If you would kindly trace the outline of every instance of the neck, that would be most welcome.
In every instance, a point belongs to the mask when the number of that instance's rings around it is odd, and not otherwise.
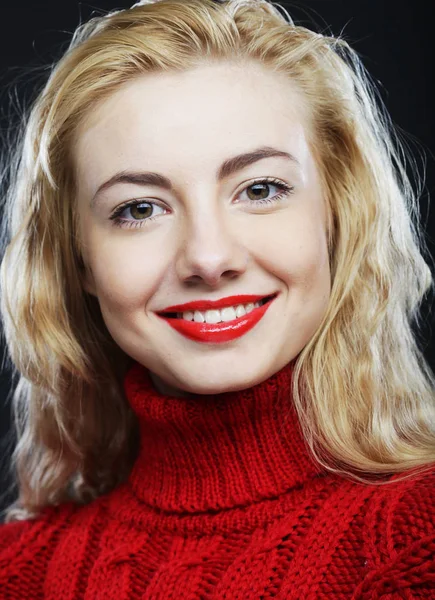
[[[132,491],[141,501],[161,510],[182,513],[226,509],[276,497],[318,475],[321,469],[308,454],[291,398],[291,381],[293,362],[287,365],[265,381],[244,390],[213,395],[173,396],[159,392],[154,386],[150,372],[136,361],[125,376],[124,385],[126,396],[138,418],[141,438],[139,453],[129,478]]]

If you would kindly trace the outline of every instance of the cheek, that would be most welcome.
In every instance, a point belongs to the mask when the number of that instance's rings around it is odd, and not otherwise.
[[[301,261],[295,268],[295,285],[296,293],[300,295],[301,305],[306,307],[306,309],[313,312],[317,315],[321,315],[325,310],[329,300],[331,288],[330,277],[330,270],[326,242],[320,238],[308,248],[307,246],[301,254]]]
[[[128,243],[124,240],[99,245],[98,252],[92,252],[91,262],[93,275],[100,303],[106,307],[107,311],[123,311],[134,310],[139,306],[143,307],[148,297],[151,297],[159,286],[166,267],[167,261],[163,252],[148,251],[139,235],[137,244],[128,239]]]
[[[295,210],[276,214],[272,216],[269,222],[263,222],[250,244],[253,253],[263,266],[283,280],[291,281],[296,285],[308,286],[320,277],[324,276],[325,270],[329,272],[326,234],[322,225],[314,216],[308,213],[304,214]]]
[[[294,304],[294,308],[301,320],[309,330],[310,335],[315,331],[319,323],[323,317],[328,307],[331,290],[330,271],[326,242],[323,244],[321,239],[317,243],[302,248],[301,257],[299,262],[293,264],[293,270],[291,274],[291,297]]]

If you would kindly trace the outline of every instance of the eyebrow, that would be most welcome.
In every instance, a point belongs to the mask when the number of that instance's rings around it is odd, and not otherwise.
[[[264,146],[255,150],[235,156],[224,161],[217,171],[216,177],[218,182],[256,162],[265,158],[278,157],[286,158],[300,167],[299,161],[291,154],[285,151],[268,146]],[[123,171],[116,174],[99,186],[91,201],[91,206],[95,205],[98,196],[102,192],[119,183],[125,183],[157,186],[167,190],[173,190],[172,182],[166,177],[158,173],[152,172],[137,172]]]

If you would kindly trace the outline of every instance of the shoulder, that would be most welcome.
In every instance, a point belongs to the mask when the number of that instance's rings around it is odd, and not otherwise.
[[[1,588],[1,574],[4,567],[12,562],[17,563],[38,552],[42,556],[49,556],[50,554],[66,535],[74,535],[85,526],[88,520],[92,521],[105,505],[104,498],[98,498],[89,504],[81,505],[71,501],[52,506],[45,507],[34,518],[6,523],[0,525],[0,590]]]
[[[101,512],[100,508],[105,504],[98,499],[87,505],[80,505],[73,502],[69,502],[44,508],[36,518],[0,525],[0,590],[7,596],[20,598],[29,597],[29,582],[32,582],[32,597],[43,597],[47,586],[47,578],[50,571],[53,582],[49,585],[55,585],[57,581],[59,556],[67,558],[70,563],[73,558],[70,553],[71,549],[71,543],[84,537],[88,526]],[[54,568],[49,569],[52,563]]]
[[[29,536],[37,540],[39,536],[44,537],[43,533],[58,528],[67,523],[69,519],[77,510],[78,506],[73,503],[66,503],[58,506],[51,506],[43,508],[38,515],[32,518],[0,524],[0,561],[4,551],[10,550],[13,545],[24,541],[28,541]]]
[[[400,479],[401,475],[392,476],[389,484],[378,488],[372,497],[368,507],[367,518],[371,521],[373,533],[380,528],[384,529],[385,536],[390,537],[390,547],[396,551],[402,548],[406,548],[410,543],[435,534],[435,466],[429,470],[405,479]]]
[[[429,470],[407,479],[400,479],[404,474],[392,476],[389,484],[377,487],[366,506],[364,532],[363,532],[365,551],[368,561],[369,573],[360,586],[358,598],[365,598],[364,592],[373,594],[377,590],[380,596],[388,590],[407,590],[410,598],[418,597],[429,598],[424,590],[435,590],[435,466]]]

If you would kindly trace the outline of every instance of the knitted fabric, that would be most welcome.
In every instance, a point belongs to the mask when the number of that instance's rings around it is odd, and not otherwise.
[[[360,600],[435,599],[435,470],[383,486],[362,484],[333,474],[318,465],[311,457],[302,435],[291,397],[292,362],[265,381],[247,390],[189,397],[173,397],[156,392],[147,369],[135,362],[126,374],[124,382],[126,396],[137,416],[141,434],[140,450],[127,480],[115,489],[82,507],[70,502],[45,508],[38,518],[0,526],[0,600],[173,600],[347,599]]]

